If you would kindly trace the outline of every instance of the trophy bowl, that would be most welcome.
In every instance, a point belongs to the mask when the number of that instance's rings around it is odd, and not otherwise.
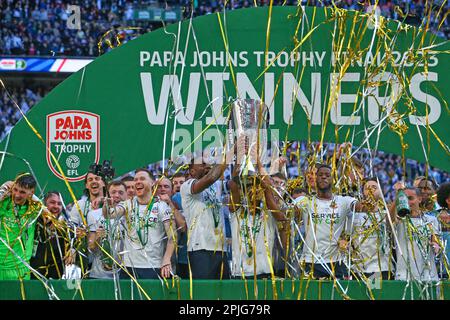
[[[236,99],[231,106],[231,113],[229,127],[231,134],[229,139],[232,139],[231,144],[235,144],[240,137],[245,137],[245,150],[242,150],[242,146],[238,144],[237,157],[238,164],[240,164],[240,170],[239,177],[243,180],[251,182],[253,180],[247,177],[255,177],[258,171],[257,168],[258,159],[262,164],[267,156],[267,152],[269,119],[269,108],[261,101],[253,99]]]

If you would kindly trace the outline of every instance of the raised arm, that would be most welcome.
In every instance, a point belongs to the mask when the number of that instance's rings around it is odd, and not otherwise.
[[[216,182],[222,175],[225,170],[226,166],[226,164],[215,164],[210,170],[207,174],[198,180],[197,180],[192,183],[191,190],[192,194],[196,194],[200,193]]]
[[[258,171],[260,175],[261,186],[263,187],[267,207],[271,212],[274,217],[277,221],[286,221],[285,213],[281,210],[279,202],[275,197],[273,191],[274,187],[273,186],[269,176],[260,162],[258,161],[257,165],[258,167]]]
[[[397,212],[395,202],[393,202],[387,205],[387,207],[389,216],[393,225],[397,224],[398,222]]]
[[[107,200],[108,205],[103,204],[102,211],[102,213],[105,218],[116,219],[117,219],[121,217],[126,214],[125,213],[126,210],[123,204],[114,204],[110,198],[103,198]]]
[[[177,229],[179,228],[181,232],[186,232],[186,222],[185,218],[181,213],[177,206],[168,195],[164,194],[165,195],[160,195],[159,198],[160,200],[166,202],[171,209],[173,213],[177,227]]]
[[[171,205],[174,215],[175,221],[178,229],[182,232],[186,232],[187,228],[186,227],[186,222],[185,218],[181,213],[174,205],[173,209]]]
[[[241,198],[239,185],[235,182],[235,181],[232,180],[228,181],[228,186],[230,190],[229,207],[230,212],[234,212],[238,210],[241,204]]]
[[[394,225],[399,222],[399,220],[397,214],[397,210],[395,200],[393,201],[393,202],[387,205],[387,206],[391,220]],[[393,187],[395,191],[395,199],[397,198],[397,193],[398,191],[406,188],[405,184],[402,182],[396,182]]]
[[[236,164],[233,169],[232,175],[232,179],[228,182],[228,187],[230,191],[229,204],[229,208],[230,212],[234,212],[238,210],[240,206],[241,202],[241,198],[239,182],[238,184],[235,180],[239,177],[240,165]]]
[[[261,183],[263,187],[267,207],[271,212],[274,218],[278,221],[287,221],[287,219],[284,211],[280,206],[279,202],[275,197],[273,193],[273,187],[270,180],[269,176],[265,176],[261,178]]]
[[[14,184],[14,182],[12,181],[7,181],[1,185],[0,190],[0,201],[4,199],[11,194],[11,190]]]
[[[288,247],[289,239],[288,233],[290,222],[286,215],[285,210],[280,207],[280,201],[278,201],[274,195],[272,183],[270,177],[264,173],[266,172],[260,167],[261,179],[261,184],[264,190],[264,194],[267,208],[268,208],[274,218],[278,222],[278,226],[277,226],[280,238],[281,245],[284,249]]]

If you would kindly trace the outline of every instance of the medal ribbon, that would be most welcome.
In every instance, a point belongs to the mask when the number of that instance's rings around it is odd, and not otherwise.
[[[139,216],[139,204],[137,200],[137,198],[135,198],[135,205],[133,209],[134,226],[140,242],[143,247],[145,247],[148,242],[148,228],[149,226],[147,222],[145,221],[147,217],[150,213],[153,207],[155,196],[154,198],[153,196],[151,202],[149,206],[147,206],[146,210],[142,218]],[[142,229],[144,229],[144,235],[142,235]]]

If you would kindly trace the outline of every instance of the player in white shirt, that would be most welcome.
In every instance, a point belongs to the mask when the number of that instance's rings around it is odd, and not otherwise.
[[[97,201],[102,198],[106,192],[105,183],[102,177],[89,170],[85,178],[85,188],[84,195],[77,201],[78,207],[75,203],[68,214],[70,224],[76,229],[76,236],[78,239],[76,248],[75,248],[78,253],[73,256],[74,260],[76,256],[76,263],[82,270],[83,275],[87,270],[89,265],[92,261],[88,251],[88,246],[86,237],[89,230],[87,224],[86,226],[88,212],[94,209],[92,203]]]
[[[192,274],[192,278],[197,279],[225,279],[229,278],[229,268],[224,247],[223,220],[220,214],[221,201],[215,188],[214,184],[222,175],[226,167],[226,164],[217,164],[212,166],[202,163],[202,159],[194,159],[189,168],[189,172],[190,178],[182,185],[180,190],[183,208],[183,214],[187,223],[187,238],[188,260]]]
[[[85,220],[87,219],[87,215],[89,211],[93,209],[92,204],[97,199],[104,197],[105,191],[105,183],[101,176],[94,174],[96,173],[88,172],[85,178],[85,193],[87,194],[77,201],[82,214]],[[83,221],[81,217],[80,212],[75,203],[69,213],[70,221],[80,227],[83,226]]]
[[[434,281],[439,281],[435,260],[436,254],[441,253],[442,249],[440,243],[439,223],[436,217],[423,213],[420,209],[421,198],[419,189],[415,188],[405,188],[404,191],[408,198],[408,202],[410,209],[410,214],[402,218],[398,217],[395,206],[391,212],[391,219],[395,225],[395,229],[399,243],[395,243],[396,249],[396,271],[395,280],[401,280]],[[395,187],[396,190],[403,187]]]
[[[349,219],[349,232],[351,232],[351,251],[353,267],[358,274],[363,274],[367,278],[375,276],[384,280],[391,279],[390,272],[391,253],[390,238],[390,230],[387,212],[382,203],[382,194],[377,179],[372,178],[365,181],[363,187],[364,201],[368,203],[368,211],[364,212],[355,212],[352,219]]]
[[[93,259],[89,273],[89,278],[106,279],[111,279],[117,274],[120,269],[108,255],[112,256],[116,262],[121,263],[119,254],[122,250],[120,219],[113,219],[105,218],[102,213],[102,208],[89,211],[87,218],[89,231],[88,238],[88,248],[92,255]],[[108,184],[108,193],[114,204],[114,206],[127,199],[126,185],[120,181],[114,181]],[[94,200],[93,206],[97,208],[99,200]]]
[[[107,207],[103,205],[103,214],[113,219],[122,217],[125,223],[125,227],[123,259],[123,263],[127,271],[122,269],[120,272],[121,279],[129,278],[129,274],[141,279],[156,279],[161,276],[166,278],[172,275],[171,259],[174,251],[174,244],[176,240],[175,224],[173,220],[172,211],[166,202],[160,200],[153,194],[152,189],[154,181],[150,172],[146,169],[138,169],[134,178],[135,184],[136,196],[132,199],[121,203],[114,207],[112,203],[109,203],[109,213]]]
[[[173,188],[172,181],[166,177],[162,177],[157,181],[156,190],[156,194],[160,200],[167,203],[171,209],[176,223],[176,228],[178,240],[186,231],[186,221],[183,215],[181,210],[179,210],[178,206],[172,198],[174,192]],[[180,275],[180,271],[177,264],[176,272],[179,277]],[[176,250],[176,254],[179,254],[180,247]],[[184,273],[182,278],[187,278],[190,276],[186,276]]]
[[[332,186],[332,169],[327,165],[323,164],[317,167],[316,182],[317,195],[299,197],[295,200],[298,207],[302,212],[302,219],[305,230],[303,251],[300,259],[302,264],[304,264],[305,272],[315,278],[327,278],[331,277],[342,278],[350,276],[348,270],[344,262],[345,254],[340,249],[339,243],[348,218],[351,218],[356,210],[363,210],[364,206],[353,197],[334,195],[331,190]]]
[[[258,164],[258,175],[256,184],[250,184],[244,187],[238,177],[239,167],[237,164],[233,172],[233,179],[229,181],[229,187],[231,192],[230,203],[230,220],[232,236],[232,277],[237,278],[258,279],[270,277],[274,272],[273,265],[273,253],[275,241],[278,232],[277,227],[277,221],[286,221],[284,213],[280,210],[279,202],[275,197],[272,190],[273,188],[270,177],[266,174],[260,164]]]

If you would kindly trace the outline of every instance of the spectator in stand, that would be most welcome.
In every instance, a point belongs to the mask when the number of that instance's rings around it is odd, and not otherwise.
[[[37,55],[48,55],[53,53],[60,55],[97,56],[99,52],[96,46],[86,44],[98,41],[104,33],[113,28],[130,26],[142,28],[123,39],[122,43],[132,38],[138,33],[146,33],[161,23],[138,21],[134,20],[134,10],[138,7],[135,2],[117,1],[98,1],[94,3],[87,1],[79,3],[82,17],[80,30],[71,30],[66,27],[66,22],[72,13],[67,11],[68,1],[46,2],[35,2],[24,0],[9,0],[0,2],[0,54],[27,54],[32,46],[37,49],[41,44],[44,50]],[[428,21],[428,15],[422,0],[416,1],[380,0],[378,4],[377,12],[387,18],[395,19],[418,26]],[[250,7],[254,5],[249,0],[228,2],[225,9],[223,2],[215,0],[201,1],[193,8],[193,15],[198,16],[222,11]],[[448,16],[443,22],[441,28],[437,30],[449,5],[448,2],[438,16],[440,5],[433,5],[430,17],[430,30],[442,37],[449,37],[450,30]],[[346,0],[335,3],[336,7],[352,10],[360,10],[366,12],[373,10],[374,1],[359,2],[355,0]],[[191,4],[188,0],[180,1],[169,1],[159,2],[155,6],[184,7],[183,18],[191,18]],[[320,1],[311,0],[301,1],[302,5],[317,6],[331,6],[331,1]],[[274,5],[298,5],[297,1],[274,1]],[[258,6],[268,6],[268,1],[256,1]]]

